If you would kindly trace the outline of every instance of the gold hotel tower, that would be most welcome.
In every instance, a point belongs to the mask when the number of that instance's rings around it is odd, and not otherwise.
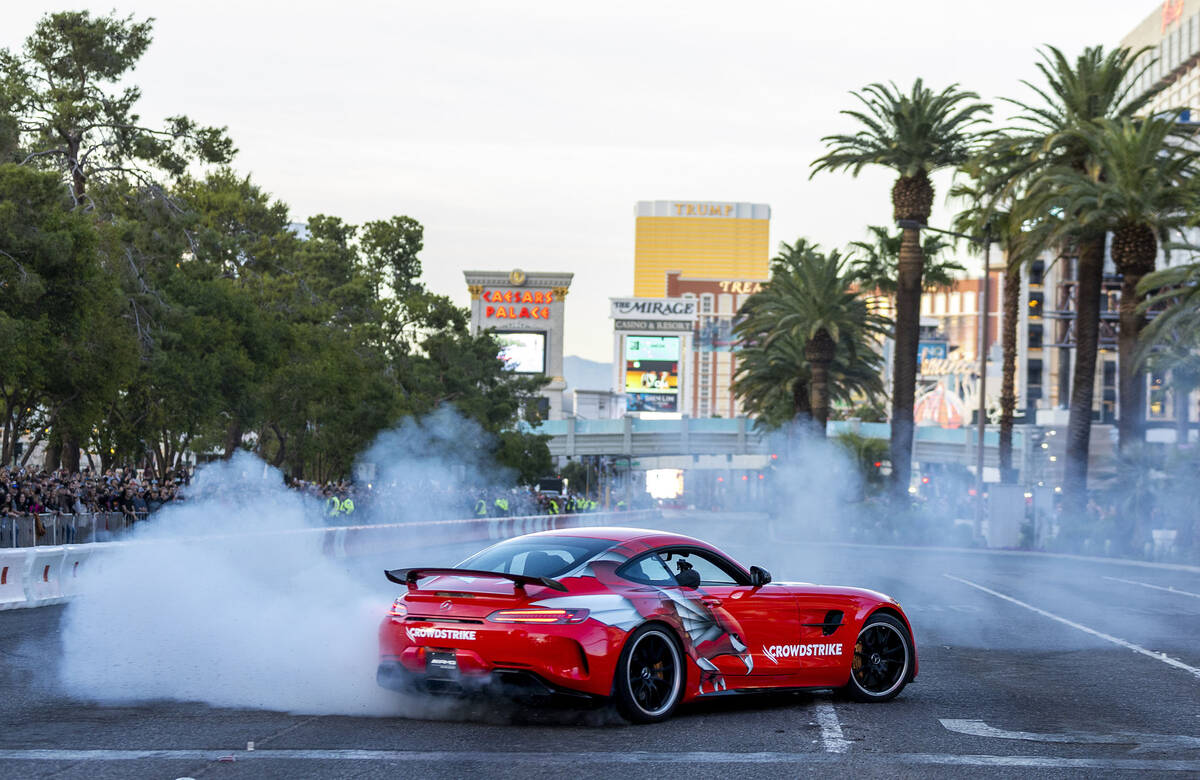
[[[695,201],[639,201],[636,207],[635,267],[634,295],[638,297],[661,297],[666,295],[667,272],[676,271],[691,279],[731,280],[748,279],[765,280],[769,274],[769,235],[770,207],[765,204]]]

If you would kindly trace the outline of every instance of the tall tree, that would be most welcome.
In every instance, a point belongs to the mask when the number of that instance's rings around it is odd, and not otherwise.
[[[421,265],[418,255],[423,248],[423,226],[416,220],[406,216],[395,216],[389,220],[368,222],[363,226],[361,244],[367,262],[377,278],[386,279],[394,295],[402,297],[413,291],[419,284]]]
[[[768,341],[743,341],[738,354],[738,366],[732,382],[732,390],[748,414],[760,425],[770,429],[778,428],[797,420],[810,420],[812,416],[810,388],[811,380],[811,367],[806,357],[804,339],[785,334]],[[831,403],[853,404],[857,402],[875,403],[883,396],[884,390],[881,378],[882,357],[866,344],[852,357],[848,349],[837,349],[829,373]]]
[[[813,430],[824,438],[830,405],[830,391],[838,382],[830,374],[840,349],[850,362],[879,360],[870,338],[888,334],[888,321],[870,310],[844,257],[836,249],[826,254],[816,245],[801,239],[790,245],[784,242],[772,264],[770,280],[742,306],[737,332],[742,339],[769,349],[779,339],[788,339],[804,345],[803,356],[808,368],[808,384]]]
[[[911,475],[920,301],[924,263],[919,227],[928,223],[935,191],[929,175],[938,170],[965,164],[980,140],[981,126],[992,109],[973,92],[963,91],[954,85],[936,93],[917,78],[907,95],[895,85],[872,84],[853,96],[862,104],[862,109],[842,111],[861,126],[853,135],[830,135],[823,139],[831,151],[813,163],[813,174],[823,170],[848,170],[855,176],[867,165],[879,165],[893,170],[898,177],[892,189],[893,217],[904,224],[898,263],[891,432],[891,453],[894,494],[906,498]]]
[[[1016,406],[1016,380],[1022,268],[1033,260],[1045,242],[1036,238],[1042,235],[1044,221],[1023,222],[1012,206],[1018,195],[1010,189],[1009,168],[994,155],[998,145],[994,145],[962,168],[971,181],[960,181],[951,189],[951,197],[965,202],[965,208],[955,217],[954,226],[957,231],[982,238],[984,252],[994,243],[1002,255],[1003,283],[1003,313],[1001,329],[1002,363],[998,456],[1001,482],[1014,483],[1017,475],[1013,465],[1013,430]],[[975,250],[981,249],[980,241],[971,243]]]
[[[852,269],[866,292],[877,291],[889,301],[889,309],[893,307],[897,288],[899,255],[903,237],[902,229],[893,233],[887,226],[870,225],[866,228],[870,239],[851,242],[848,246]],[[939,234],[930,233],[922,239],[922,252],[925,259],[922,282],[925,289],[950,286],[955,282],[955,274],[965,272],[966,268],[946,254],[953,245]]]
[[[1052,237],[1062,240],[1081,234],[1112,232],[1111,256],[1118,272],[1122,274],[1118,346],[1119,378],[1119,441],[1122,448],[1144,442],[1144,379],[1138,369],[1136,357],[1139,334],[1146,320],[1139,308],[1138,283],[1154,269],[1160,240],[1185,226],[1200,205],[1200,184],[1196,181],[1200,156],[1193,143],[1182,143],[1176,137],[1181,130],[1174,118],[1099,120],[1080,132],[1088,147],[1088,162],[1085,170],[1067,166],[1046,171],[1031,188],[1031,206],[1037,210],[1061,215]]]
[[[105,184],[121,183],[128,186],[110,188],[108,192],[143,191],[161,195],[165,192],[158,175],[181,176],[192,161],[227,163],[235,151],[223,128],[203,127],[182,115],[169,118],[161,130],[143,125],[135,109],[141,90],[124,82],[151,42],[151,19],[139,22],[113,14],[94,17],[88,11],[67,11],[43,15],[19,53],[0,50],[0,94],[7,105],[0,126],[7,126],[9,142],[21,150],[23,164],[58,171],[67,181],[75,206],[95,209],[94,192]],[[55,440],[61,441],[64,467],[77,470],[84,431],[79,428],[79,416],[64,408],[50,420]],[[131,256],[120,250],[108,260],[110,268],[128,269],[127,283],[134,288],[144,285],[143,270],[126,262]],[[138,291],[130,290],[131,302]],[[101,208],[102,219],[109,210]]]
[[[1149,274],[1142,278],[1137,291],[1143,299],[1139,307],[1143,314],[1152,309],[1158,312],[1143,331],[1138,351],[1138,365],[1171,375],[1170,389],[1175,398],[1175,412],[1178,429],[1177,443],[1186,444],[1189,440],[1189,396],[1200,387],[1200,262],[1178,264]]]
[[[1015,127],[1003,136],[997,153],[1008,162],[1007,188],[1032,188],[1038,179],[1064,168],[1086,171],[1091,152],[1087,137],[1099,120],[1135,116],[1148,104],[1151,94],[1134,95],[1131,89],[1145,69],[1135,70],[1134,61],[1141,54],[1122,47],[1105,53],[1103,47],[1088,47],[1072,62],[1054,46],[1040,52],[1039,70],[1045,83],[1041,86],[1023,81],[1038,97],[1032,102],[1010,100],[1020,111]],[[1075,359],[1069,411],[1063,492],[1066,512],[1082,517],[1087,501],[1087,474],[1098,349],[1101,300],[1106,236],[1101,228],[1079,232],[1071,243],[1076,259]],[[1023,212],[1017,216],[1034,220],[1047,218],[1045,213]]]
[[[132,365],[132,346],[114,313],[120,309],[115,282],[105,275],[97,254],[99,239],[91,220],[73,209],[71,199],[55,175],[12,164],[0,164],[0,410],[3,414],[3,431],[0,435],[0,461],[9,462],[17,437],[27,429],[36,430],[35,441],[43,439],[48,419],[66,419],[75,431],[89,425],[100,404],[107,400]]]
[[[122,18],[112,14],[94,17],[87,10],[50,13],[41,18],[19,54],[0,50],[0,91],[10,100],[26,162],[36,162],[66,174],[77,204],[86,200],[88,185],[100,179],[131,178],[147,186],[158,186],[155,174],[162,171],[179,176],[193,160],[222,163],[230,159],[235,151],[223,128],[203,127],[182,115],[169,118],[161,130],[143,125],[135,109],[141,90],[123,83],[151,42],[152,20],[134,21],[132,16]]]

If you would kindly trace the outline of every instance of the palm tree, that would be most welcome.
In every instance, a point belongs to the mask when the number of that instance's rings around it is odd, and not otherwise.
[[[842,111],[862,127],[852,135],[833,135],[822,138],[831,150],[813,163],[813,172],[847,170],[856,176],[866,165],[880,165],[895,171],[898,177],[891,191],[894,219],[905,221],[898,259],[891,434],[891,454],[894,492],[905,497],[911,476],[914,401],[916,382],[920,300],[924,262],[918,225],[926,224],[931,214],[934,190],[929,174],[965,163],[981,138],[978,128],[992,108],[978,101],[977,93],[959,90],[956,84],[936,93],[917,79],[907,95],[895,85],[872,84],[854,95],[864,109]]]
[[[798,346],[803,343],[803,359],[808,368],[809,405],[814,430],[823,438],[829,413],[831,391],[840,381],[831,377],[831,372],[840,351],[851,364],[862,363],[877,370],[879,357],[872,347],[871,338],[887,334],[887,320],[871,311],[862,295],[856,289],[856,277],[846,271],[845,258],[835,250],[826,254],[816,245],[801,239],[791,245],[782,242],[779,256],[773,259],[771,278],[760,292],[748,299],[739,312],[742,318],[736,329],[740,339],[769,353],[788,356],[793,360],[800,358]]]
[[[898,263],[903,231],[894,234],[885,226],[872,225],[867,227],[869,240],[850,242],[848,252],[852,258],[852,269],[861,281],[864,291],[876,291],[887,299],[891,310],[897,289]],[[955,272],[965,272],[965,268],[953,259],[941,259],[952,244],[938,234],[929,234],[922,240],[922,251],[925,263],[922,278],[924,289],[953,285]]]
[[[1022,81],[1038,96],[1035,104],[1008,100],[1021,110],[1019,125],[993,144],[992,153],[1006,165],[1003,188],[1010,192],[1029,188],[1048,171],[1066,168],[1084,171],[1091,153],[1086,134],[1100,119],[1132,117],[1144,109],[1152,95],[1132,96],[1131,89],[1145,69],[1134,71],[1135,59],[1142,54],[1122,47],[1106,53],[1102,47],[1087,47],[1072,64],[1057,48],[1049,47],[1039,53],[1042,61],[1037,64],[1046,84],[1041,87]],[[1076,271],[1077,285],[1075,327],[1076,348],[1065,457],[1064,502],[1067,511],[1082,517],[1087,503],[1087,471],[1098,346],[1102,284],[1106,235],[1101,229],[1081,232],[1072,243],[1077,256]],[[1020,219],[1043,220],[1047,214],[1021,211]]]
[[[951,197],[967,201],[967,207],[954,218],[955,230],[971,235],[982,236],[997,245],[1001,252],[1004,271],[1002,333],[1002,376],[1000,397],[999,468],[1002,483],[1016,482],[1016,471],[1012,466],[1012,441],[1016,402],[1015,381],[1018,352],[1017,348],[1021,290],[1021,266],[1030,260],[1029,250],[1040,245],[1031,235],[1041,225],[1024,223],[1014,215],[1013,196],[1007,190],[1007,169],[986,151],[963,168],[973,181],[957,183],[951,190]]]
[[[1139,356],[1138,367],[1170,375],[1170,388],[1174,401],[1174,413],[1177,428],[1176,447],[1189,443],[1189,396],[1200,387],[1200,322],[1191,327],[1183,329],[1176,327],[1160,329],[1153,340],[1144,340],[1139,346]]]
[[[745,342],[738,353],[738,365],[731,388],[746,411],[758,424],[768,428],[778,428],[794,420],[810,420],[812,411],[810,392],[811,368],[805,356],[805,343],[803,339],[786,334],[766,342]],[[883,393],[881,376],[882,358],[867,345],[856,351],[858,357],[852,360],[849,349],[838,349],[829,370],[831,400],[849,402],[863,398],[874,403]]]
[[[1146,314],[1139,310],[1138,282],[1155,268],[1159,239],[1183,227],[1200,204],[1200,184],[1196,177],[1200,154],[1192,144],[1178,144],[1179,126],[1173,118],[1099,120],[1084,135],[1090,152],[1086,170],[1070,167],[1046,171],[1031,190],[1031,207],[1043,210],[1051,209],[1062,215],[1050,240],[1091,233],[1112,233],[1111,258],[1123,278],[1119,312],[1119,428],[1121,448],[1143,441],[1144,383],[1135,362],[1138,339]]]
[[[1170,386],[1175,399],[1175,413],[1177,424],[1177,445],[1188,443],[1188,405],[1190,395],[1200,387],[1200,262],[1178,265],[1146,275],[1138,285],[1137,292],[1143,299],[1138,308],[1143,314],[1152,309],[1158,310],[1157,315],[1142,332],[1138,352],[1138,366],[1162,373],[1170,371]]]

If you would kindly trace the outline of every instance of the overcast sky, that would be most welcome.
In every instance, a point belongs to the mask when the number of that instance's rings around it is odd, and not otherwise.
[[[851,105],[848,92],[873,81],[892,80],[905,87],[920,76],[936,88],[955,82],[988,98],[1028,95],[1019,79],[1035,77],[1035,48],[1049,42],[1075,55],[1084,45],[1112,45],[1161,4],[1142,0],[943,0],[831,2],[653,2],[455,2],[332,2],[225,0],[48,5],[19,0],[0,0],[0,46],[18,47],[43,12],[79,7],[156,17],[154,42],[132,79],[143,87],[142,116],[151,120],[182,112],[203,123],[227,125],[240,151],[235,166],[291,206],[296,222],[316,213],[336,214],[353,223],[405,213],[425,224],[425,283],[466,305],[465,268],[575,272],[567,307],[566,353],[604,361],[612,360],[607,298],[632,294],[635,201],[658,199],[749,201],[772,205],[771,246],[805,235],[832,248],[862,237],[865,225],[890,221],[889,173],[808,176],[810,162],[822,153],[821,136],[854,128],[838,111]],[[949,222],[942,181],[931,224]]]

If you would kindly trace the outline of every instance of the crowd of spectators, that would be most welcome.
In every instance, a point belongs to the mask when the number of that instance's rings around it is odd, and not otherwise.
[[[167,503],[184,499],[180,489],[191,482],[189,472],[170,473],[163,479],[143,470],[113,468],[102,471],[86,468],[76,474],[62,470],[49,471],[26,467],[0,467],[0,538],[7,530],[12,537],[15,521],[32,522],[37,537],[45,537],[47,517],[60,518],[58,526],[68,531],[68,541],[75,536],[70,516],[103,513],[123,514],[126,525],[141,520]],[[344,481],[320,483],[289,479],[288,486],[317,499],[327,522],[406,522],[415,512],[431,519],[450,519],[584,513],[601,509],[600,502],[585,496],[522,488],[483,489],[445,485],[382,485]],[[624,508],[619,501],[616,509]]]
[[[459,519],[473,517],[505,517],[589,512],[600,509],[600,502],[585,496],[538,490],[534,488],[503,488],[483,489],[451,485],[422,484],[384,485],[344,481],[320,483],[292,479],[288,484],[319,500],[326,516],[347,520],[350,514],[363,522],[404,522],[414,511],[427,515],[432,519]]]
[[[179,489],[190,479],[186,473],[172,474],[161,480],[136,469],[108,469],[103,472],[86,468],[76,474],[63,470],[47,471],[28,468],[0,467],[0,519],[35,518],[38,536],[45,534],[42,518],[47,515],[72,515],[102,512],[124,514],[130,521],[143,518],[166,503],[180,499]]]

